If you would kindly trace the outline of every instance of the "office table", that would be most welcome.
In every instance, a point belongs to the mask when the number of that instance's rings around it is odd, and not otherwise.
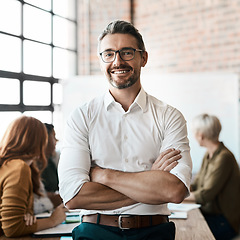
[[[204,218],[202,214],[199,209],[193,209],[188,212],[188,218],[184,220],[185,219],[172,219],[173,222],[175,222],[176,228],[176,240],[213,240],[215,239]]]
[[[176,240],[213,240],[215,239],[210,230],[204,218],[199,209],[193,209],[188,212],[188,218],[186,219],[171,219],[171,221],[175,222],[176,226]],[[17,238],[14,239],[22,240],[59,240],[60,238],[61,237],[47,238],[33,238],[29,236],[30,237],[23,237]],[[0,240],[8,240],[12,239],[13,240],[14,238],[7,238],[1,235]]]

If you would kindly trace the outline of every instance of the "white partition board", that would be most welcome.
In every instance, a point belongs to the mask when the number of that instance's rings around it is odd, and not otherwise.
[[[175,107],[181,111],[187,121],[191,152],[193,163],[193,173],[195,173],[199,170],[205,150],[204,148],[199,146],[195,139],[191,130],[191,121],[197,114],[206,113],[215,115],[220,119],[222,126],[222,130],[220,135],[220,139],[234,154],[238,162],[239,162],[239,114],[239,98],[238,94],[239,88],[239,78],[237,74],[225,73],[182,73],[184,74],[148,75],[144,75],[141,80],[143,88],[150,94]]]
[[[76,76],[69,79],[62,79],[61,83],[63,87],[63,98],[62,109],[64,121],[65,122],[70,113],[77,107],[97,96],[98,96],[104,93],[108,88],[108,83],[104,76],[103,75],[97,76],[98,75],[93,75],[91,76]]]
[[[229,73],[184,73],[182,74],[165,74],[151,75],[143,74],[141,77],[142,86],[148,93],[169,104],[179,109],[183,114],[187,121],[191,152],[193,163],[193,173],[197,172],[201,166],[201,162],[205,149],[199,146],[193,136],[190,125],[193,118],[197,115],[203,113],[215,114],[220,120],[222,124],[222,131],[220,135],[220,140],[224,142],[227,147],[233,152],[239,162],[239,107],[238,92],[239,86],[238,79],[238,75]],[[70,112],[80,105],[96,96],[102,94],[108,87],[108,83],[104,76],[78,76],[73,78],[62,81],[63,87],[63,102],[62,109],[65,122]]]

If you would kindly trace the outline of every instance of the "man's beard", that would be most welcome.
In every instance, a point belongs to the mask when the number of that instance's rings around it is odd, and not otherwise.
[[[138,79],[136,76],[132,76],[127,80],[128,81],[121,84],[117,84],[110,76],[109,81],[109,83],[114,87],[118,89],[124,89],[130,87],[136,83]]]
[[[111,71],[109,71],[108,74],[109,74],[108,76],[108,80],[110,84],[114,87],[118,89],[123,89],[128,88],[135,84],[138,80],[139,79],[139,75],[137,74],[138,75],[134,74],[132,75],[123,83],[118,83],[115,81],[114,80],[111,76]]]

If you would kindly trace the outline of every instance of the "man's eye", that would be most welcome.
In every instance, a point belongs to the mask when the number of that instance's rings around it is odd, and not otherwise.
[[[105,58],[109,58],[113,56],[115,54],[112,52],[107,52],[103,54],[105,55],[104,56]]]
[[[133,52],[131,51],[122,51],[122,55],[126,56],[133,55]]]

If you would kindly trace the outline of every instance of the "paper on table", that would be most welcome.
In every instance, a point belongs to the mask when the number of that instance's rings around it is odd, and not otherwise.
[[[66,212],[66,218],[65,223],[71,223],[80,222],[81,218],[80,213],[80,211],[69,211],[71,212]],[[38,219],[42,218],[46,218],[50,217],[51,213],[47,212],[45,212],[43,213],[37,214],[36,217]]]
[[[180,204],[168,203],[168,207],[170,211],[183,211],[183,212],[185,211],[186,212],[193,209],[200,208],[201,205],[199,204],[194,204],[182,203]]]
[[[80,210],[76,209],[77,210],[68,210],[68,212],[66,212],[66,216],[75,216],[80,215]],[[45,213],[41,213],[34,215],[38,218],[44,218],[49,217],[51,216],[51,212],[43,212]]]
[[[193,209],[199,208],[202,205],[198,204],[194,204],[190,203],[191,204],[186,203],[176,204],[172,203],[168,203],[168,207],[171,212],[171,215],[168,217],[171,219],[187,219],[187,212]]]
[[[171,216],[170,214],[169,219],[187,219],[187,212],[182,212],[178,211],[180,212],[171,212]]]
[[[61,224],[60,224],[55,227],[47,229],[40,231],[34,233],[33,236],[38,237],[46,235],[47,236],[71,236],[72,231],[75,227],[79,225],[79,223],[69,223],[67,224],[63,223]]]
[[[80,224],[80,220],[81,220],[79,211],[69,211],[71,212],[66,212],[66,219],[63,223],[58,225],[55,227],[39,231],[33,234],[33,236],[37,237],[54,236],[71,236],[72,232],[73,229]],[[50,217],[51,213],[42,213],[35,216],[38,218],[46,218]]]

